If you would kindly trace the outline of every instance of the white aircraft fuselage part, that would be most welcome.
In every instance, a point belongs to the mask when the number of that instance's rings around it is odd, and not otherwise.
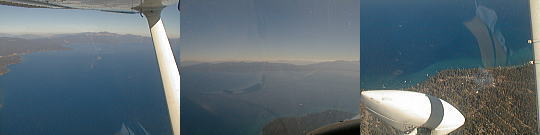
[[[456,108],[445,101],[435,97],[421,93],[409,91],[395,90],[371,90],[361,92],[361,103],[367,106],[368,110],[380,119],[398,130],[405,132],[410,132],[417,128],[426,128],[431,129],[431,134],[447,134],[453,131],[463,125],[465,121],[464,117]]]
[[[536,0],[531,0],[529,1],[530,11],[531,21],[532,35],[532,39],[528,41],[533,44],[534,59],[533,63],[535,68],[536,86],[536,93],[537,101],[536,99],[537,109],[537,115],[540,116],[540,84],[540,42],[539,44],[540,36],[540,1]],[[540,117],[537,117],[537,130],[540,131]]]

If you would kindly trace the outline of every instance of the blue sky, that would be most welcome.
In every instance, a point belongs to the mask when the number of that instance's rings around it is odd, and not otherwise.
[[[7,6],[0,6],[0,17],[2,20],[0,23],[0,33],[15,34],[49,34],[91,32],[110,32],[124,34],[131,34],[149,36],[149,32],[146,19],[141,17],[139,14],[124,14],[104,12],[88,10],[75,10],[53,9],[24,8]],[[180,16],[175,5],[164,9],[163,14],[163,18],[164,24],[170,37],[179,37]]]

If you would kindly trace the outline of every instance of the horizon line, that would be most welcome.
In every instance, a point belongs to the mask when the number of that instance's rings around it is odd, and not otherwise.
[[[64,33],[38,33],[40,32],[32,33],[6,33],[0,32],[0,34],[8,35],[13,36],[29,36],[27,35],[33,36],[48,37],[60,35],[78,34],[85,33],[109,33],[121,35],[131,35],[144,37],[151,38],[151,35],[143,34],[125,33],[119,33],[107,31],[98,31],[94,32],[82,32]],[[177,36],[171,36],[170,34],[168,35],[170,39],[177,39],[181,37]]]
[[[330,62],[359,62],[360,60],[316,60],[296,60],[292,59],[290,60],[180,60],[180,63],[223,63],[230,62],[243,63],[241,62],[248,63],[265,62],[272,63],[282,63],[293,64],[302,65],[319,63]]]

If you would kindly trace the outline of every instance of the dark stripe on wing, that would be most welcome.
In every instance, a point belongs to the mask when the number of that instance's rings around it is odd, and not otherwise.
[[[442,102],[439,98],[428,95],[426,95],[428,98],[430,102],[431,106],[431,111],[430,116],[426,122],[421,127],[429,128],[430,129],[434,129],[441,124],[444,114],[444,110]]]

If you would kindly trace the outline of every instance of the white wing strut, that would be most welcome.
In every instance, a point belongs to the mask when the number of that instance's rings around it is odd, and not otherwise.
[[[161,18],[161,8],[157,9],[143,10],[142,12],[147,18],[150,29],[151,35],[153,40],[158,63],[164,88],[165,95],[170,117],[172,127],[174,135],[180,135],[180,76],[178,68],[167,36]]]
[[[532,33],[532,37],[531,42],[533,46],[534,55],[534,59],[533,63],[535,67],[536,81],[536,86],[537,88],[536,92],[537,100],[537,109],[540,110],[540,58],[540,43],[537,42],[540,41],[540,1],[538,0],[530,0],[530,9]],[[536,131],[540,132],[540,119],[537,119],[538,125],[538,130]],[[540,116],[540,111],[538,111],[538,116]]]

